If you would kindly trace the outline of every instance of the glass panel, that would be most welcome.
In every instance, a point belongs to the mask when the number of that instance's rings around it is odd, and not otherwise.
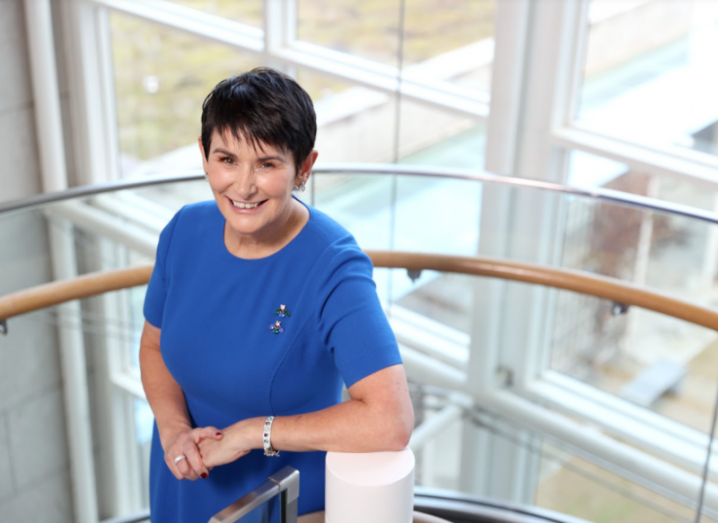
[[[494,54],[494,14],[496,7],[496,0],[445,1],[441,0],[415,0],[407,2],[404,32],[404,68],[405,81],[441,81],[465,88],[467,93],[490,93],[491,70]]]
[[[601,467],[548,443],[544,443],[540,448],[541,465],[539,482],[536,492],[535,505],[594,522],[627,523],[667,523],[693,521],[694,510],[664,497]]]
[[[434,166],[438,168],[464,169],[475,172],[482,172],[485,167],[486,124],[476,122],[469,118],[461,117],[445,112],[427,108],[419,104],[404,102],[402,106],[402,123],[400,164]],[[474,200],[470,206],[474,206],[479,200]],[[423,125],[426,121],[430,125]]]
[[[335,50],[345,52],[393,66],[397,66],[397,55],[399,47],[397,31],[400,26],[400,4],[399,0],[383,1],[359,2],[348,0],[329,2],[325,0],[297,0],[297,35],[298,39],[328,47]]]
[[[134,420],[136,439],[136,443],[139,451],[138,456],[140,461],[138,469],[141,473],[142,495],[142,500],[143,506],[149,506],[149,470],[151,449],[152,435],[154,423],[154,417],[151,409],[146,401],[138,399],[134,399]]]
[[[460,490],[460,472],[462,464],[462,427],[463,423],[461,419],[454,419],[444,423],[438,434],[419,449],[415,450],[415,484],[425,487],[448,489],[455,491]],[[416,426],[428,422],[437,415],[446,404],[445,391],[432,391],[430,387],[410,385],[410,391],[414,408]]]
[[[705,1],[651,2],[617,2],[609,0],[591,0],[589,15],[589,33],[580,108],[577,118],[580,122],[612,136],[656,148],[675,146],[718,155],[718,100],[714,93],[718,91],[718,78],[713,71],[718,59],[718,3]]]
[[[631,308],[626,312],[620,304],[560,290],[556,295],[556,316],[553,330],[551,368],[697,429],[707,432],[716,389],[715,379],[706,377],[704,366],[713,359],[718,337],[714,331],[646,310]],[[582,198],[565,198],[564,237],[560,264],[566,267],[626,280],[694,302],[710,306],[715,303],[717,226],[693,219]],[[581,186],[613,189],[713,210],[717,193],[687,183],[655,178],[629,168],[622,164],[584,153],[574,153],[571,158],[571,183]]]
[[[258,0],[169,0],[180,5],[203,11],[249,25],[261,28],[263,23],[263,0]]]
[[[329,121],[346,112],[347,106],[352,107],[352,103],[349,99],[353,95],[348,95],[338,96],[348,90],[352,90],[360,92],[364,90],[371,92],[373,91],[337,80],[336,78],[321,74],[305,69],[297,69],[295,78],[297,81],[311,97],[314,104],[317,115],[319,128],[322,127],[323,122]]]
[[[417,81],[446,82],[463,86],[472,91],[489,92],[490,68],[493,57],[493,21],[496,0],[473,0],[469,1],[418,0],[406,2],[403,45],[405,81]],[[297,35],[299,39],[394,67],[399,66],[401,2],[394,0],[390,2],[359,2],[348,0],[329,2],[325,0],[297,0]]]
[[[480,203],[482,195],[482,185],[474,182],[449,179],[399,176],[393,181],[396,198],[393,221],[392,249],[410,252],[430,252],[471,256],[476,254],[478,248]],[[401,159],[400,164],[433,166],[437,165],[480,172],[484,164],[485,125],[477,124],[469,119],[413,103],[403,102],[402,107]],[[425,326],[440,334],[467,344],[473,313],[473,285],[470,277],[425,271],[411,279],[404,270],[393,270],[391,274],[391,282],[386,290],[393,320],[397,321],[403,318],[410,323],[408,316],[419,315],[426,319]]]
[[[716,332],[646,310],[630,308],[627,313],[620,314],[620,304],[559,290],[556,302],[556,314],[553,332],[551,368],[674,420],[704,432],[709,431],[713,405],[716,393],[715,366],[718,361],[718,336]]]
[[[318,123],[318,129],[315,147],[319,152],[319,164],[333,162],[391,162],[394,157],[394,131],[396,123],[396,100],[394,96],[363,87],[348,87],[335,94],[319,99],[315,105]],[[316,83],[310,82],[310,86],[316,95]],[[302,79],[308,78],[303,72]]]
[[[492,38],[494,33],[494,22],[495,0],[446,1],[442,0],[415,0],[407,2],[405,28],[405,65],[409,66],[438,56],[488,38]]]
[[[123,177],[139,177],[154,174],[164,174],[191,169],[201,169],[201,158],[197,145],[200,128],[201,105],[205,97],[220,80],[260,65],[259,59],[255,54],[241,52],[134,18],[111,12],[111,20],[117,118],[119,129],[121,172]]]
[[[315,193],[314,206],[329,215],[352,233],[364,249],[388,249],[390,238],[390,213],[391,177],[383,175],[315,175]]]
[[[391,292],[393,301],[391,310],[392,320],[403,318],[408,323],[414,323],[413,329],[418,329],[420,323],[424,328],[429,327],[440,336],[450,340],[468,353],[471,329],[474,319],[474,278],[464,275],[442,273],[426,270],[413,282],[404,270],[395,270]]]
[[[647,210],[626,207],[610,202],[600,202],[584,198],[564,197],[566,203],[563,265],[623,279],[663,290],[703,303],[712,303],[705,291],[713,286],[717,263],[715,255],[718,230],[715,226],[699,220]],[[630,168],[624,164],[583,152],[573,152],[570,157],[569,181],[573,185],[588,188],[603,188],[645,196],[713,212],[718,208],[718,190],[694,183],[653,176]]]
[[[524,188],[508,188],[507,208],[511,221],[481,224],[489,184],[454,179],[364,174],[315,174],[314,187],[301,195],[349,229],[364,249],[397,249],[471,256],[483,234],[487,232],[517,248],[506,250],[505,258],[533,262],[520,247],[535,246],[556,256],[540,262],[638,283],[706,306],[716,304],[715,277],[718,267],[718,235],[715,225],[686,217],[627,207],[613,202]],[[715,332],[632,307],[624,314],[619,304],[566,291],[555,291],[552,298],[535,304],[546,316],[550,330],[545,348],[551,368],[618,397],[633,401],[663,416],[703,432],[708,430],[717,384],[714,370],[718,364],[718,338]],[[174,212],[185,203],[212,198],[206,183],[202,180],[121,191],[54,204],[41,209],[0,214],[0,239],[14,248],[0,251],[3,267],[2,292],[10,292],[52,280],[49,231],[70,243],[76,252],[78,273],[152,262],[157,236]],[[444,362],[464,371],[475,312],[474,277],[425,272],[413,283],[404,270],[376,270],[376,279],[381,298],[394,306],[388,311],[397,334],[443,351]],[[59,367],[55,327],[59,325],[97,335],[87,346],[90,352],[110,347],[106,356],[120,360],[116,367],[134,377],[144,289],[113,294],[118,299],[83,302],[81,318],[60,317],[55,308],[9,320],[10,337],[0,337],[7,354],[31,353],[34,357],[18,368],[19,375],[33,376],[36,361]],[[425,165],[436,163],[474,169],[482,163],[484,129],[475,125],[442,136],[403,134],[404,162]],[[715,196],[699,188],[659,181],[626,171],[625,165],[584,159],[583,165],[575,161],[572,176],[586,175],[586,184],[660,196],[678,202],[694,201],[710,209]],[[455,488],[456,455],[436,449],[433,460],[442,463],[430,470],[426,460],[421,466],[428,485]],[[556,218],[556,226],[535,231],[522,225],[538,221],[537,208]],[[147,413],[139,406],[127,415],[128,424],[134,415],[139,438],[146,437]],[[632,391],[643,382],[657,390],[650,401],[643,402]],[[439,111],[422,113],[421,119],[444,117]],[[2,393],[13,399],[14,388],[0,385]],[[453,443],[440,439],[439,448]],[[564,463],[577,465],[571,456]],[[423,139],[423,147],[410,145]],[[629,506],[626,514],[638,514]]]
[[[31,210],[7,215],[0,215],[0,245],[13,247],[0,249],[0,266],[2,273],[0,280],[0,295],[20,290],[52,280],[51,269],[51,258],[47,247],[50,233],[48,224],[42,210]]]
[[[715,506],[708,500],[704,498],[704,502],[700,509],[701,516],[703,517],[699,520],[711,523],[718,523],[718,511],[715,510]],[[714,491],[718,486],[718,481],[715,474],[712,469],[709,475],[706,488]],[[711,465],[714,466],[716,462],[716,456],[718,452],[718,449],[715,438],[711,449],[710,459]],[[713,366],[711,368],[716,369],[716,362],[705,362]],[[718,433],[714,432],[713,436],[715,437]]]

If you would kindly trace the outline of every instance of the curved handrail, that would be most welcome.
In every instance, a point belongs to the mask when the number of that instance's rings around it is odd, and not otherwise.
[[[483,257],[471,257],[387,251],[366,251],[376,268],[400,268],[412,271],[431,270],[489,277],[493,277],[563,289],[610,300],[623,305],[633,305],[667,315],[718,331],[718,310],[609,277],[584,273],[575,270]],[[152,265],[135,267],[85,275],[76,278],[46,284],[0,297],[0,320],[6,320],[12,317],[75,299],[87,297],[118,289],[145,284],[149,281]]]
[[[140,266],[92,273],[65,280],[56,281],[19,291],[0,297],[0,320],[5,320],[16,316],[78,299],[85,298],[121,289],[143,285],[148,283],[153,267],[153,263]]]
[[[468,170],[378,163],[337,163],[320,165],[313,168],[314,174],[393,175],[402,175],[473,181],[522,188],[528,188],[612,202],[633,207],[677,215],[718,225],[718,214],[705,211],[696,208],[614,190],[599,188],[586,189],[539,180],[500,175],[486,172],[476,173]],[[204,177],[204,173],[192,172],[171,175],[151,177],[138,180],[122,180],[101,184],[80,186],[57,192],[44,193],[21,199],[0,204],[0,214],[39,207],[60,201],[110,192],[173,183],[200,180]]]

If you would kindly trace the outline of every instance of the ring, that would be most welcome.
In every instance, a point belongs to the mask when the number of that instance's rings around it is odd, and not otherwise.
[[[181,460],[186,459],[186,455],[182,454],[180,455],[179,455],[175,458],[174,459],[174,463],[176,464],[181,461]]]

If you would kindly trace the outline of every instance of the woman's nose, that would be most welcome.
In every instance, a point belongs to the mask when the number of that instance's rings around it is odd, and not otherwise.
[[[255,175],[254,170],[250,167],[243,167],[237,170],[235,181],[235,186],[240,195],[244,197],[253,193],[255,189]]]

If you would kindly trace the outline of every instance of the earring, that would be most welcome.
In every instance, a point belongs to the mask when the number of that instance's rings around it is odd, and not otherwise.
[[[306,182],[304,181],[302,181],[300,185],[294,187],[299,192],[304,192],[306,188]]]
[[[206,181],[209,181],[209,178],[208,173],[205,172],[204,176]]]

